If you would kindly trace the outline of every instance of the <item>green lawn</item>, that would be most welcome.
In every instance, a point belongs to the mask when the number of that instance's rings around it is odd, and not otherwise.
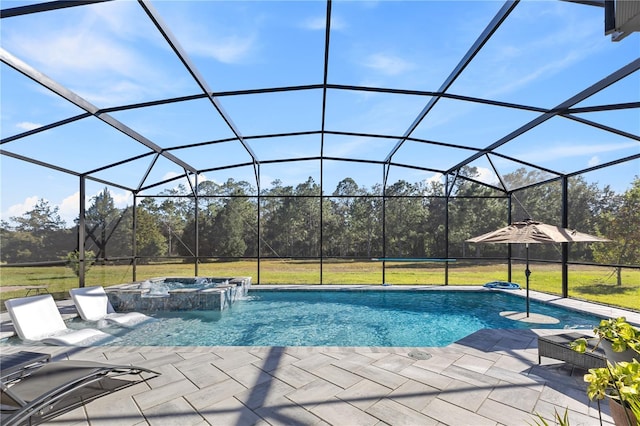
[[[625,270],[623,274],[623,286],[618,286],[610,268],[579,266],[569,266],[569,297],[637,310],[640,305],[640,270]],[[9,290],[10,286],[47,285],[49,291],[57,298],[66,298],[68,289],[78,286],[77,278],[69,268],[59,267],[40,267],[0,268],[1,300],[25,296],[26,290]],[[320,280],[320,262],[273,260],[261,260],[260,284],[318,284]],[[324,261],[322,267],[323,284],[371,284],[378,285],[383,283],[382,262],[352,261]],[[395,285],[443,285],[445,281],[445,264],[437,263],[386,262],[384,282]],[[481,285],[489,281],[508,279],[506,264],[479,265],[463,264],[450,264],[448,285]],[[258,282],[257,260],[203,263],[198,266],[198,275],[226,277],[237,276],[251,276],[254,285]],[[562,294],[560,265],[531,263],[530,289],[553,294]],[[126,265],[94,265],[87,275],[86,284],[108,286],[132,281],[134,267]],[[194,264],[151,264],[138,266],[136,280],[167,276],[195,276]],[[511,280],[525,286],[524,264],[514,264]]]

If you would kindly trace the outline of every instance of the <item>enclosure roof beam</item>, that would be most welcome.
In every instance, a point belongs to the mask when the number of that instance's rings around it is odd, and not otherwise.
[[[321,122],[320,147],[320,155],[324,156],[324,143],[326,115],[327,88],[328,78],[329,51],[330,45],[330,35],[331,13],[331,0],[327,0],[326,13],[325,33],[324,56],[323,76],[322,95]],[[321,180],[322,182],[322,175]]]
[[[60,0],[56,1],[52,1],[3,9],[0,12],[0,18],[7,18],[54,10],[91,4],[104,2],[113,0]]]
[[[43,167],[55,170],[64,173],[76,176],[81,176],[81,173],[74,171],[55,165],[34,159],[35,158],[28,157],[18,154],[2,149],[0,149],[0,155],[5,155],[9,157],[13,158]]]
[[[568,114],[573,114],[594,112],[598,112],[615,110],[628,109],[633,109],[640,108],[640,102],[630,102],[626,103],[621,103],[602,105],[590,106],[575,108],[569,108],[567,111]]]
[[[519,0],[507,0],[485,29],[450,74],[441,86],[438,92],[445,92],[469,64],[505,20],[518,3]],[[415,130],[421,122],[441,98],[441,96],[434,96],[420,113],[388,155],[385,161],[390,162],[392,157],[406,140]]]
[[[148,0],[138,0],[140,4],[168,44],[193,78],[206,96],[242,145],[252,158],[254,162],[258,162],[258,158],[249,145],[245,142],[241,133],[230,117],[209,88],[207,83],[189,57],[176,38],[166,25],[157,11]]]
[[[109,186],[110,186],[124,190],[134,193],[135,192],[132,188],[119,184],[109,181],[101,179],[96,177],[86,175],[82,175],[86,178],[85,179],[89,180]]]
[[[26,137],[48,130],[86,118],[92,116],[90,113],[82,113],[82,114],[45,125],[11,136],[4,138],[0,141],[0,145],[20,139]]]
[[[491,155],[505,159],[522,165],[555,175],[562,175],[564,174],[556,170],[549,169],[536,164],[531,163],[523,160],[517,159],[500,153],[494,152],[490,152]]]
[[[452,167],[448,172],[458,169],[474,161],[485,153],[490,152],[508,142],[518,137],[539,125],[556,116],[561,115],[566,113],[568,108],[586,99],[640,69],[640,59],[636,59],[599,81],[558,105],[558,106],[541,115],[500,139],[472,156]]]
[[[94,169],[84,172],[85,175],[91,175],[113,167],[119,166],[133,161],[147,157],[151,155],[157,155],[152,152],[147,152],[136,156],[127,158],[123,160],[113,163]]]
[[[0,60],[17,71],[44,87],[48,89],[90,114],[152,150],[162,155],[171,161],[191,171],[196,172],[194,168],[171,154],[164,152],[162,148],[158,146],[148,139],[106,113],[101,112],[98,108],[78,95],[27,64],[0,47]]]
[[[617,159],[581,170],[566,174],[567,177],[572,177],[602,169],[608,167],[613,166],[624,163],[628,161],[639,160],[640,158],[640,154],[636,154],[622,158]]]
[[[107,185],[115,187],[133,192],[131,188],[117,184],[113,182],[107,181],[81,173],[74,171],[55,165],[24,156],[4,150],[0,150],[0,155],[4,155],[23,161],[54,170],[60,172],[78,177],[84,177],[87,179]]]
[[[640,142],[640,135],[637,135],[599,123],[569,114],[559,114],[564,117],[581,123],[596,128],[628,138],[633,139]]]

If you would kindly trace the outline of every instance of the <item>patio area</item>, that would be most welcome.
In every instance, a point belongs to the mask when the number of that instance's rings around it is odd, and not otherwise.
[[[582,377],[586,371],[546,357],[538,365],[537,336],[562,333],[566,330],[494,330],[484,329],[445,347],[400,348],[370,347],[104,347],[2,346],[3,354],[25,350],[50,353],[53,361],[63,359],[100,361],[141,366],[161,372],[160,376],[95,401],[55,419],[55,425],[103,424],[134,425],[406,425],[513,425],[535,424],[537,413],[552,421],[555,410],[562,415],[567,408],[572,425],[599,425],[598,404],[587,399]],[[558,303],[608,316],[625,314],[630,321],[639,323],[640,314],[573,300],[558,299]],[[612,424],[607,405],[601,406],[603,424]],[[67,316],[73,316],[72,306],[62,301],[61,311]],[[552,296],[534,292],[533,297],[553,303]],[[10,327],[3,313],[3,331],[10,334]]]
[[[94,360],[138,365],[162,372],[159,377],[92,402],[55,420],[55,424],[182,425],[382,425],[513,425],[534,424],[536,412],[551,420],[555,409],[562,414],[567,407],[572,424],[598,425],[598,405],[587,400],[582,379],[585,370],[574,369],[561,362],[544,359],[542,365],[537,364],[537,331],[483,330],[444,348],[238,347],[101,347],[81,348],[28,346],[28,350],[51,353],[53,359]],[[603,421],[609,425],[608,407],[602,405]],[[3,354],[20,350],[26,347],[3,347]]]

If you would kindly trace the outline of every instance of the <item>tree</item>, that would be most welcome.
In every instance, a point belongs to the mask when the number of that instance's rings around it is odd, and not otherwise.
[[[640,177],[636,176],[630,189],[625,192],[620,206],[602,214],[600,221],[601,233],[612,242],[593,244],[594,259],[599,263],[616,264],[617,284],[622,286],[621,265],[640,263]]]
[[[448,205],[449,225],[449,243],[450,247],[449,256],[464,256],[467,245],[464,241],[472,236],[487,232],[503,226],[508,219],[507,195],[488,186],[470,180],[457,178],[455,182]],[[494,256],[504,252],[504,247],[489,245],[475,244],[476,255]],[[474,167],[463,167],[461,174],[472,179],[480,176],[480,172]],[[508,181],[510,177],[506,176],[504,181]],[[444,210],[444,206],[439,208]]]
[[[231,197],[227,199],[227,203],[218,213],[215,218],[213,226],[213,234],[215,235],[214,248],[215,254],[225,257],[239,257],[244,255],[247,247],[243,233],[244,226],[243,225],[244,219],[241,212],[247,200],[242,198]]]
[[[356,182],[350,178],[345,178],[337,184],[337,185],[330,202],[330,213],[324,214],[326,222],[325,229],[331,232],[325,232],[324,238],[331,243],[326,245],[329,250],[330,255],[345,256],[354,256],[358,254],[356,249],[358,236],[355,228],[358,220],[358,218],[353,217],[354,213],[354,205],[361,192]]]
[[[587,233],[594,234],[598,232],[598,218],[600,214],[601,194],[606,193],[613,198],[614,195],[605,191],[610,191],[610,187],[601,192],[596,183],[588,184],[582,175],[574,178],[569,179],[568,184],[568,198],[567,202],[568,218],[568,228],[575,229]],[[585,261],[589,261],[593,260],[592,249],[592,244],[570,244],[570,251],[571,260]]]
[[[354,255],[359,256],[365,256],[368,258],[382,256],[382,200],[378,197],[357,197],[351,207],[351,216],[354,220],[354,225],[353,229],[355,237],[353,243]]]
[[[512,215],[513,221],[522,221],[528,219],[536,220],[549,223],[560,223],[561,219],[562,199],[562,187],[560,181],[554,181],[542,184],[536,184],[544,181],[549,178],[548,173],[534,169],[530,171],[524,168],[520,168],[512,172],[503,176],[507,188],[517,188],[526,187],[512,192]]]
[[[412,184],[404,180],[400,180],[386,189],[385,213],[386,239],[386,255],[392,257],[422,257],[425,252],[425,237],[424,230],[428,221],[428,211],[423,203],[423,188],[416,184]]]
[[[171,256],[179,252],[175,247],[182,244],[180,237],[183,233],[185,226],[192,214],[193,210],[192,202],[187,198],[177,196],[186,192],[183,186],[180,185],[177,189],[171,189],[163,191],[162,194],[167,195],[173,195],[173,197],[164,198],[157,209],[157,213],[161,222],[164,227],[163,232],[166,231],[167,251],[167,256]]]
[[[4,231],[2,237],[2,261],[9,263],[22,263],[33,262],[41,260],[39,253],[42,253],[41,246],[39,240],[30,233],[26,232],[10,232]]]
[[[288,200],[287,206],[288,216],[291,220],[289,228],[289,234],[292,245],[290,245],[292,256],[304,256],[315,257],[320,255],[320,233],[321,219],[320,208],[321,196],[320,186],[316,184],[313,178],[309,177],[305,182],[296,186],[295,193],[299,198]]]
[[[256,220],[256,208],[249,200],[248,194],[256,192],[248,182],[229,179],[221,185],[213,181],[202,182],[197,188],[199,196],[198,223],[198,230],[199,256],[213,257],[224,256],[234,257],[257,253]],[[184,224],[180,239],[181,244],[176,247],[178,253],[185,256],[193,256],[195,252],[195,219],[190,219]],[[182,203],[181,212],[185,214],[189,211]]]
[[[262,246],[270,255],[296,257],[316,257],[320,255],[320,228],[321,224],[320,205],[321,201],[320,188],[310,176],[306,181],[293,188],[292,186],[283,186],[279,180],[273,181],[271,190],[263,191],[261,210],[261,229],[264,243]]]
[[[159,222],[159,216],[156,211],[156,207],[152,198],[144,198],[136,210],[136,256],[151,257],[161,256],[165,252],[166,240],[160,229]]]
[[[68,253],[66,258],[67,262],[67,266],[72,270],[78,278],[80,274],[79,250],[75,250]],[[85,259],[84,272],[87,273],[94,263],[95,259],[95,254],[90,250],[85,252]]]
[[[69,249],[73,247],[73,233],[65,228],[66,224],[60,217],[58,213],[58,207],[52,207],[45,199],[39,199],[32,210],[25,212],[23,216],[10,218],[16,225],[12,230],[7,222],[3,222],[2,231],[2,260],[10,263],[23,262],[33,262],[58,260],[64,257]]]
[[[287,250],[288,230],[287,221],[288,223],[286,204],[290,198],[294,195],[293,186],[283,186],[281,180],[276,180],[271,183],[271,188],[262,192],[261,212],[260,217],[261,228],[262,248],[266,253],[260,253],[269,256],[279,256],[284,255]]]
[[[28,211],[21,217],[12,217],[11,220],[17,223],[15,230],[23,232],[31,232],[35,234],[40,234],[52,231],[57,231],[65,228],[66,224],[59,215],[59,208],[56,206],[52,208],[49,203],[49,202],[43,199],[39,199],[36,203],[32,210]]]
[[[85,211],[85,220],[86,234],[88,239],[92,240],[97,248],[96,258],[105,260],[107,257],[107,245],[110,249],[110,253],[114,252],[118,255],[131,255],[131,226],[120,226],[125,213],[130,214],[129,208],[122,211],[115,207],[115,203],[106,186],[101,193],[92,198],[93,204]]]

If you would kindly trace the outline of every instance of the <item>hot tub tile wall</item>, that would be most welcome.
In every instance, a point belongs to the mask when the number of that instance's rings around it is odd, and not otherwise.
[[[251,277],[228,278],[229,284],[220,284],[215,287],[198,289],[194,288],[174,290],[170,290],[168,295],[148,296],[149,288],[140,288],[140,283],[130,283],[104,288],[116,312],[129,312],[133,311],[142,312],[169,311],[202,310],[223,310],[228,308],[239,298],[247,295],[251,284]]]

